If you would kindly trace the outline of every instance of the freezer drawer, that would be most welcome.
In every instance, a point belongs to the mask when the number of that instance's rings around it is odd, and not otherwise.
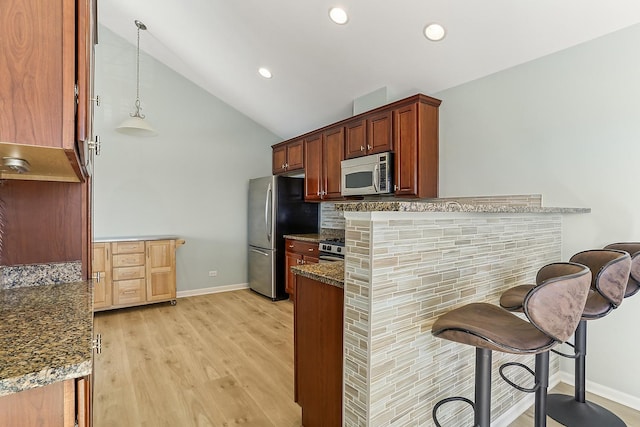
[[[276,270],[276,251],[252,247],[249,247],[248,265],[249,287],[259,293],[273,299],[277,297],[275,272]]]

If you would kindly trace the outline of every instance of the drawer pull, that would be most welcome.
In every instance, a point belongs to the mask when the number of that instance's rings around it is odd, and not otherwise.
[[[126,291],[122,291],[121,294],[126,295],[136,294],[139,291],[135,290],[128,290]]]

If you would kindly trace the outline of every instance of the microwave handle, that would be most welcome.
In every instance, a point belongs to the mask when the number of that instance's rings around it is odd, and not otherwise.
[[[374,189],[376,193],[379,191],[380,181],[379,164],[376,163],[374,167],[374,177],[373,181]]]

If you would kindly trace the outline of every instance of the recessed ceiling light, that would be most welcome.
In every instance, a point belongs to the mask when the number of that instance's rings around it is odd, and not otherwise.
[[[426,38],[432,41],[440,41],[445,37],[446,33],[445,29],[441,24],[433,23],[426,26],[424,30],[424,34]]]
[[[348,17],[346,12],[343,8],[335,7],[331,9],[330,8],[329,13],[330,19],[337,24],[341,24],[340,25],[344,24],[348,21]]]
[[[263,77],[267,79],[268,79],[272,78],[272,74],[269,69],[262,67],[261,66],[258,70],[259,74]]]

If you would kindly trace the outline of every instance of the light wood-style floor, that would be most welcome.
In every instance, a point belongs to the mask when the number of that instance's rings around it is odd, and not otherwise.
[[[300,427],[301,410],[293,400],[293,305],[287,301],[273,302],[248,290],[238,291],[179,299],[176,307],[165,304],[96,313],[95,331],[102,334],[103,353],[95,356],[94,427],[186,427],[207,426],[224,427],[240,425],[247,427]],[[589,394],[589,399],[610,408],[630,426],[640,426],[640,413]],[[533,426],[531,409],[510,426],[515,427]],[[558,392],[571,394],[573,388],[560,384]],[[548,427],[560,425],[549,418]]]

